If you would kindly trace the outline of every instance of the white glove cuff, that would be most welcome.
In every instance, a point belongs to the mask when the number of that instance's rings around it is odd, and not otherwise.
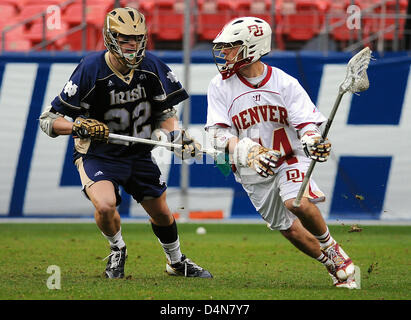
[[[309,147],[313,146],[315,143],[320,141],[322,137],[320,134],[313,132],[312,133],[306,134],[301,138],[301,143],[306,146]]]
[[[241,139],[237,144],[234,150],[233,156],[233,160],[236,165],[239,166],[244,167],[248,167],[247,162],[249,153],[251,148],[259,144],[255,142],[249,138],[245,138]]]
[[[299,133],[300,137],[303,137],[308,131],[312,131],[318,133],[320,135],[321,135],[321,131],[319,127],[315,124],[313,123],[311,123],[305,126],[301,129],[300,129]]]

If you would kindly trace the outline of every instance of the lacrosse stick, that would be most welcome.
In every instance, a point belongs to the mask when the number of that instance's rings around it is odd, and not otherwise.
[[[152,145],[157,146],[161,146],[169,148],[182,148],[182,145],[168,142],[146,139],[111,133],[109,133],[109,142],[122,141],[136,143],[140,143]],[[200,150],[201,153],[206,154],[212,157],[217,167],[225,177],[231,172],[231,167],[227,162],[225,153],[221,151],[211,148],[206,149],[205,147]]]
[[[129,142],[147,144],[157,146],[161,146],[169,148],[182,148],[182,145],[180,144],[173,143],[169,142],[161,141],[146,139],[141,138],[122,135],[111,133],[109,133],[109,141],[111,142],[114,140]],[[201,153],[210,155],[211,157],[216,158],[218,154],[219,156],[222,152],[215,149],[210,149],[212,148],[206,149],[204,148],[200,150]]]
[[[351,58],[347,65],[346,77],[339,87],[339,92],[327,122],[321,138],[326,139],[335,115],[344,94],[347,92],[355,93],[367,90],[369,87],[369,82],[366,70],[367,70],[371,57],[371,50],[367,47],[366,47]],[[302,197],[305,191],[310,178],[316,163],[317,162],[312,159],[296,198],[293,202],[293,206],[297,208],[300,206]]]

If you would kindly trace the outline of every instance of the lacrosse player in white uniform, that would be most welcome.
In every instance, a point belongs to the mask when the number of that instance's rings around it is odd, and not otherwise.
[[[271,29],[268,23],[261,19],[253,17],[240,17],[229,22],[214,40],[213,53],[219,74],[213,78],[208,87],[208,106],[206,130],[209,134],[213,147],[229,154],[236,181],[242,184],[251,201],[270,229],[279,231],[296,247],[304,253],[324,264],[333,280],[333,284],[338,287],[355,288],[354,265],[352,261],[332,237],[319,209],[314,203],[324,201],[325,197],[312,178],[302,199],[300,207],[296,208],[293,204],[311,160],[323,162],[329,158],[331,142],[322,139],[319,127],[326,119],[311,101],[308,95],[296,79],[277,68],[267,65],[260,61],[261,57],[269,53],[271,49]]]

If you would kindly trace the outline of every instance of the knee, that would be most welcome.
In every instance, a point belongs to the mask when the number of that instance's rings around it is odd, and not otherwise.
[[[280,231],[281,233],[286,239],[291,241],[297,238],[298,234],[298,232],[291,227],[290,228],[286,230],[282,230]]]
[[[285,201],[284,204],[286,208],[298,217],[299,217],[305,213],[309,208],[309,207],[311,204],[306,197],[301,200],[300,206],[298,207],[294,207],[293,203],[295,199],[290,199]]]
[[[108,201],[97,201],[99,202],[95,203],[95,207],[98,214],[104,219],[108,219],[114,216],[116,208],[115,203],[112,203]]]

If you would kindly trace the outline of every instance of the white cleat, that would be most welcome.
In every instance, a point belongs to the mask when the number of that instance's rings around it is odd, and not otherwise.
[[[337,243],[335,242],[327,248],[322,250],[325,255],[333,262],[334,268],[327,268],[330,274],[338,279],[339,283],[349,279],[351,277],[353,278],[355,271],[354,265],[352,261],[344,251]]]

